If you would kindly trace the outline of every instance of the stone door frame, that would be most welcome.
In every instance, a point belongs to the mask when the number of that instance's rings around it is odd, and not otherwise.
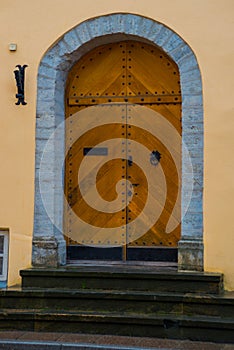
[[[203,107],[201,75],[197,60],[194,53],[186,42],[177,34],[163,24],[142,16],[131,14],[111,14],[87,20],[76,26],[61,37],[44,55],[39,65],[37,91],[36,140],[35,198],[35,205],[32,266],[53,267],[66,264],[66,244],[62,232],[56,227],[62,227],[63,217],[63,197],[60,190],[61,185],[58,181],[58,172],[62,172],[58,165],[64,156],[64,135],[48,146],[47,142],[60,123],[64,122],[65,114],[64,98],[66,79],[69,71],[75,62],[81,58],[87,52],[100,45],[125,40],[134,40],[151,43],[158,46],[170,56],[179,67],[182,98],[182,167],[181,190],[182,212],[184,211],[181,223],[181,239],[178,245],[178,269],[199,271],[203,270]],[[42,157],[46,147],[50,161],[42,167]],[[44,205],[45,201],[52,215],[48,215]],[[191,179],[193,189],[190,196]],[[188,150],[189,158],[184,156]],[[192,172],[189,162],[190,160],[192,164]],[[42,188],[39,183],[43,183]]]

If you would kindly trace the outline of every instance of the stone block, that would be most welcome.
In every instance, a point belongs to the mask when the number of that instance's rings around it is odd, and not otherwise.
[[[53,127],[45,128],[39,127],[37,130],[37,140],[47,140],[52,136],[54,132],[54,128]]]
[[[46,207],[45,209],[47,213],[48,216],[50,216],[50,213],[54,213],[54,198],[53,193],[50,192],[52,191],[43,192],[45,191],[40,191],[41,197],[44,205],[44,203],[46,203]]]
[[[203,242],[201,241],[187,240],[180,240],[178,246],[178,270],[181,271],[185,270],[194,271],[203,271]]]
[[[56,71],[54,67],[51,67],[42,63],[41,62],[38,72],[38,78],[43,77],[52,78],[50,79],[55,79],[56,75]]]
[[[202,165],[199,170],[196,169],[192,172],[194,173],[183,173],[182,177],[183,189],[185,191],[191,191],[191,188],[193,191],[197,191],[201,190],[202,192],[203,182],[203,172]],[[187,180],[188,178],[188,182]]]
[[[69,43],[64,40],[64,38],[62,39],[56,44],[57,46],[60,58],[61,58],[65,55],[69,55],[67,54],[72,53],[72,48],[69,44]]]
[[[201,190],[193,190],[191,198],[191,201],[199,203],[200,207],[199,213],[200,212],[201,212],[202,205],[202,201],[203,193]],[[182,194],[181,198],[182,202],[182,206],[183,206],[183,202],[184,200],[187,201],[188,197],[190,198],[189,192],[188,194],[185,189],[183,192],[182,190]],[[182,186],[183,188],[183,183]]]
[[[43,88],[38,90],[38,99],[44,103],[45,102],[50,102],[52,105],[54,102],[54,90],[51,85],[50,89],[43,89]]]
[[[152,29],[154,22],[148,19],[144,19],[137,17],[139,18],[135,19],[134,23],[129,22],[129,18],[126,18],[125,24],[126,32],[134,35],[141,36],[150,40],[152,39],[152,33],[153,35]]]
[[[129,34],[138,35],[139,29],[142,23],[142,18],[136,15],[124,14],[120,14],[122,15],[115,15],[117,16],[113,18],[114,20],[114,22],[112,22],[112,32],[116,32]]]
[[[159,46],[159,47],[163,47],[164,49],[163,44],[168,41],[169,41],[170,38],[174,35],[173,32],[166,27],[162,26],[160,30],[156,36],[155,36],[154,40],[155,44]]]
[[[193,53],[192,53],[188,55],[180,58],[177,62],[181,76],[182,76],[182,73],[190,71],[194,69],[197,69],[199,72],[198,64],[196,58]]]
[[[70,53],[76,50],[80,47],[81,43],[78,38],[75,31],[73,30],[70,31],[64,35],[64,40],[67,46],[69,46],[69,50],[68,53]]]
[[[191,232],[192,234],[193,230],[193,229],[198,230],[202,228],[203,228],[203,213],[201,212],[187,212],[182,221],[182,225],[187,228],[186,229],[186,230]]]
[[[202,107],[203,103],[203,100],[202,95],[185,95],[184,97],[182,93],[182,104],[183,108],[185,108],[198,107],[198,106]]]
[[[194,101],[198,101],[199,103],[198,105],[188,105],[190,97],[187,100],[184,96],[184,102],[186,102],[186,104],[185,108],[183,108],[182,113],[182,128],[189,128],[189,127],[193,125],[197,125],[195,129],[200,125],[200,130],[203,131],[203,129],[202,125],[204,125],[203,122],[203,109],[202,104],[200,104],[200,101],[202,101],[202,99],[193,99],[191,96],[191,102],[194,103]],[[189,132],[189,130],[188,129],[185,131]]]
[[[201,122],[194,121],[190,119],[191,120],[186,120],[182,122],[182,133],[186,133],[186,135],[190,135],[190,137],[193,137],[198,134],[201,135],[203,135],[203,123]]]
[[[57,242],[58,258],[58,265],[66,265],[67,256],[66,255],[66,241],[65,241],[63,236],[59,236],[55,234],[55,235]]]
[[[64,94],[60,92],[62,91],[58,89],[56,89],[55,94],[55,102],[54,100],[56,107],[56,112],[60,113],[61,114],[64,109]],[[62,92],[64,90],[63,88]]]
[[[37,114],[36,118],[37,118],[36,122],[37,124],[37,129],[42,130],[40,129],[46,128],[44,129],[49,129],[51,130],[55,128],[55,122],[54,124],[55,116],[51,114],[44,113],[42,114]]]
[[[193,157],[194,152],[192,152],[196,149],[202,149],[203,147],[203,133],[202,131],[199,133],[189,133],[183,132],[183,142],[187,147],[190,153],[190,157]]]
[[[192,70],[194,71],[185,72],[190,74],[181,74],[181,86],[183,86],[182,92],[183,96],[186,95],[191,95],[202,94],[202,86],[200,78],[196,77],[197,73],[197,70]],[[191,72],[193,73],[195,74],[191,74]],[[189,80],[190,79],[192,80]]]
[[[42,267],[57,267],[58,265],[58,248],[57,243],[54,238],[49,239],[49,237],[42,237],[40,238],[34,238],[33,241],[32,263],[33,266]]]
[[[168,53],[171,57],[171,52],[177,48],[183,46],[183,40],[175,33],[173,33],[171,37],[169,39],[163,46],[164,51]]]
[[[53,139],[49,139],[45,137],[41,137],[41,129],[43,128],[38,128],[38,130],[36,132],[36,146],[38,151],[42,152],[46,151],[47,152],[54,152],[55,150],[53,142]]]
[[[105,35],[108,35],[113,34],[112,17],[110,16],[104,16],[101,20],[102,22],[103,30],[105,30]],[[121,23],[122,15],[120,15],[119,18],[120,19],[119,23]],[[123,19],[123,23],[124,25],[124,21]],[[116,33],[116,30],[115,31]]]
[[[43,206],[42,207],[38,209],[38,205],[35,209],[35,213],[36,217],[34,223],[34,235],[33,239],[37,239],[39,237],[46,235],[50,236],[53,231],[53,226],[48,216],[45,211]]]
[[[202,205],[202,193],[200,197],[201,199],[199,200],[193,196],[192,195],[191,199],[188,204],[189,204],[189,207],[187,208],[184,207],[184,202],[182,199],[182,212],[185,212],[185,209],[187,209],[186,212],[189,210],[189,211],[194,212],[199,212],[197,213],[201,212]],[[195,191],[198,192],[200,191]]]
[[[54,113],[54,101],[43,101],[38,95],[37,104],[37,116],[39,116],[43,115],[43,113],[47,114]]]
[[[76,33],[76,35],[81,44],[85,43],[93,39],[90,34],[88,29],[89,29],[86,22],[84,22],[78,26],[74,29]],[[104,31],[104,28],[103,29]]]
[[[49,79],[46,77],[41,77],[41,75],[39,80],[38,78],[38,82],[37,86],[38,92],[41,90],[54,90],[54,81],[53,79]]]
[[[184,107],[182,111],[182,124],[187,123],[191,123],[195,122],[204,124],[203,123],[203,109],[201,105],[198,106]]]
[[[56,59],[55,61],[56,55],[51,53],[52,54],[48,54],[43,57],[40,63],[40,67],[41,65],[46,66],[50,68],[53,68],[53,70],[56,65]]]
[[[94,18],[96,19],[91,19],[87,24],[89,33],[90,33],[91,38],[94,38],[99,36],[103,29],[102,28],[102,22],[100,18]],[[76,27],[75,34],[78,35],[78,27]],[[79,39],[80,41],[80,38]]]
[[[158,35],[162,28],[162,25],[159,23],[154,23],[152,27],[151,27],[147,37],[145,38],[151,41],[156,44],[156,39]]]
[[[178,63],[179,60],[184,57],[191,54],[192,52],[192,51],[188,45],[183,42],[183,44],[174,49],[175,50],[170,51],[170,55],[175,62]]]
[[[55,67],[59,64],[58,63],[61,59],[60,55],[59,57],[59,51],[60,49],[56,42],[56,44],[54,46],[49,49],[43,57],[42,61],[46,62],[44,63],[52,62],[53,59],[53,65],[51,66]]]
[[[194,67],[190,70],[182,72],[180,79],[181,81],[181,85],[186,87],[186,83],[192,81],[198,81],[198,82],[202,87],[202,83],[200,71],[197,65],[195,64],[194,63]],[[185,90],[186,92],[186,89]]]

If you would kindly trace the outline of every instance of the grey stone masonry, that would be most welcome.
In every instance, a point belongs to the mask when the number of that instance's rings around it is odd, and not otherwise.
[[[203,192],[203,108],[201,75],[196,57],[190,47],[181,37],[168,27],[151,19],[136,15],[123,13],[102,16],[88,20],[78,25],[63,36],[46,52],[40,63],[38,74],[36,136],[36,172],[35,201],[35,215],[33,245],[33,266],[57,266],[66,263],[66,247],[61,228],[63,217],[63,197],[60,190],[61,185],[59,165],[64,154],[64,136],[55,144],[47,144],[50,135],[64,119],[64,88],[68,72],[76,61],[90,50],[100,45],[128,39],[151,43],[158,46],[172,58],[179,67],[181,83],[182,97],[182,185],[181,192],[182,207],[186,214],[182,218],[182,233],[178,248],[179,252],[179,269],[192,270],[203,270],[203,214],[202,210]],[[41,160],[46,151],[49,161],[41,168]],[[43,193],[46,203],[42,201],[41,196],[42,187]],[[50,216],[45,208],[49,207]],[[193,192],[189,193],[192,185]],[[46,196],[46,192],[51,194]]]

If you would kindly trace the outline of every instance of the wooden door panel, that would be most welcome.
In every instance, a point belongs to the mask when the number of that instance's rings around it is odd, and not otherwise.
[[[179,185],[180,169],[175,164],[172,153],[157,138],[150,134],[150,125],[145,117],[145,128],[133,126],[127,119],[127,115],[122,124],[113,124],[98,127],[82,136],[73,144],[66,158],[65,177],[65,194],[70,206],[65,205],[64,218],[64,231],[68,236],[78,228],[68,213],[75,212],[83,221],[100,228],[100,236],[92,237],[87,229],[87,240],[94,242],[102,240],[101,229],[123,226],[137,218],[144,211],[144,207],[148,194],[147,179],[141,168],[133,161],[131,165],[126,159],[128,149],[126,149],[123,158],[117,157],[113,152],[113,160],[109,160],[101,166],[96,179],[97,191],[103,199],[110,202],[115,201],[117,195],[116,184],[124,178],[128,179],[134,185],[129,189],[135,192],[131,202],[125,209],[115,213],[103,212],[94,208],[86,203],[79,188],[77,174],[84,157],[84,148],[98,147],[98,144],[107,140],[117,138],[125,138],[127,142],[136,141],[149,149],[149,160],[151,151],[156,150],[161,154],[160,164],[165,174],[167,190],[165,206],[162,202],[162,212],[156,223],[146,233],[130,243],[128,247],[151,247],[155,246],[176,247],[180,236],[180,207],[173,219],[179,225],[169,234],[165,233],[168,221],[173,211],[180,190]],[[66,118],[87,107],[97,104],[118,102],[127,107],[133,101],[153,110],[171,123],[177,132],[181,135],[181,99],[179,75],[178,68],[172,60],[157,47],[135,41],[126,41],[101,46],[84,55],[73,67],[69,74],[66,90]],[[174,145],[172,141],[173,154],[177,154],[177,158],[181,158],[181,146],[177,140]],[[65,137],[69,138],[74,126],[68,124]],[[67,239],[68,244],[77,244],[71,239]],[[155,204],[159,205],[158,199],[155,197]],[[91,165],[86,174],[93,169]],[[87,193],[90,191],[87,181]],[[87,244],[84,240],[78,243]],[[144,118],[140,113],[137,117]],[[129,233],[125,232],[127,239]],[[139,230],[141,225],[134,230]],[[130,190],[126,187],[126,193]],[[147,221],[147,217],[141,219]],[[94,198],[93,204],[97,203]]]
[[[69,75],[67,89],[70,91],[66,94],[70,98],[96,97],[126,95],[126,84],[125,82],[126,78],[125,74],[126,70],[125,63],[125,48],[126,44],[118,44],[104,45],[95,49],[86,55],[74,65]]]
[[[147,161],[150,162],[150,155],[153,150],[157,150],[161,155],[160,164],[162,167],[166,180],[166,185],[167,195],[165,204],[159,202],[157,198],[154,199],[156,203],[152,203],[153,209],[157,204],[162,208],[162,213],[154,226],[150,228],[148,237],[147,234],[130,244],[132,245],[147,246],[163,244],[165,246],[176,246],[179,236],[179,229],[172,230],[174,231],[169,234],[165,233],[167,223],[172,214],[173,209],[175,205],[178,194],[179,196],[178,175],[179,177],[178,171],[172,157],[166,147],[150,133],[143,129],[131,126],[131,131],[128,135],[128,145],[130,142],[129,149],[134,148],[134,143],[130,141],[138,142],[148,148],[149,152]],[[144,209],[144,207],[148,193],[147,181],[145,175],[134,162],[134,156],[132,159],[133,163],[128,168],[127,172],[133,184],[137,184],[137,187],[133,185],[134,194],[133,199],[129,206],[128,217],[128,221],[134,220]],[[176,218],[174,215],[174,219],[179,225],[180,217],[180,212],[177,211]],[[180,144],[174,146],[179,153],[180,148]],[[165,190],[163,189],[157,188],[158,192]]]
[[[167,94],[179,94],[180,87],[178,70],[173,61],[167,56],[152,46],[136,42],[127,45],[127,73],[129,78],[127,86],[132,93],[143,95],[148,94],[156,95]],[[140,87],[136,85],[139,83],[143,90],[139,90]]]
[[[88,204],[83,195],[83,193],[90,194],[94,193],[94,185],[90,185],[89,181],[89,177],[95,167],[100,168],[97,174],[95,185],[100,196],[106,201],[112,201],[116,199],[117,195],[116,188],[116,184],[124,178],[126,173],[125,146],[124,144],[123,162],[121,158],[116,158],[115,151],[107,156],[114,159],[106,161],[106,156],[84,154],[84,150],[90,149],[93,150],[98,149],[99,144],[109,139],[110,133],[114,139],[121,138],[124,130],[120,124],[110,124],[97,127],[82,135],[73,145],[66,158],[66,180],[65,193],[68,203],[65,218],[65,230],[67,236],[72,236],[72,232],[79,229],[75,219],[72,220],[70,213],[73,212],[82,220],[88,224],[102,228],[108,228],[125,225],[126,221],[125,211],[119,211],[111,213],[100,211],[95,202],[97,197],[93,194],[91,206]],[[78,174],[84,158],[89,158],[87,164],[87,169],[84,169],[84,179],[81,175],[78,182]],[[78,243],[71,239],[70,239],[69,244]],[[100,163],[104,160],[104,165],[100,167]],[[79,243],[85,243],[81,240]],[[82,187],[82,194],[80,189]]]

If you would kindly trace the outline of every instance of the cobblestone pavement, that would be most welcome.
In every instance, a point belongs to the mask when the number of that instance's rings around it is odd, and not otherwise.
[[[82,344],[97,345],[96,349],[102,349],[101,345],[104,345],[103,349],[119,349],[129,347],[139,349],[163,349],[186,350],[234,350],[234,344],[225,344],[225,338],[223,344],[217,343],[192,341],[186,340],[180,340],[164,339],[133,337],[102,335],[97,335],[66,333],[27,332],[21,331],[0,331],[0,349],[20,349],[13,345],[8,347],[4,346],[4,341],[16,341],[16,343],[26,342],[30,341],[35,342],[39,341],[48,344],[48,342],[55,342],[59,344]],[[83,347],[79,349],[88,349],[88,347]],[[33,349],[40,348],[32,346]],[[30,350],[30,347],[26,348]]]

